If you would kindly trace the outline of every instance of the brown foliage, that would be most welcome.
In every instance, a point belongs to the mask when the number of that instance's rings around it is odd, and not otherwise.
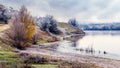
[[[38,40],[42,39],[40,36],[39,32],[36,32],[32,37],[32,42],[33,44],[37,44]]]
[[[24,22],[25,31],[26,29],[27,33],[26,37],[29,41],[31,39],[35,32],[35,22],[33,18],[31,17],[27,11],[28,10],[24,7],[26,6],[22,6],[20,11],[19,12],[20,20],[23,24]]]
[[[11,20],[10,30],[11,31],[7,32],[7,35],[11,41],[11,43],[12,43],[14,47],[16,47],[20,49],[24,49],[25,47],[29,46],[28,43],[31,39],[35,32],[35,28],[34,19],[27,13],[27,9],[23,6],[19,12],[19,14],[14,17],[15,18]]]
[[[17,16],[16,16],[13,21],[10,25],[10,30],[11,31],[7,32],[7,35],[11,41],[11,42],[13,45],[13,46],[18,48],[21,49],[25,47],[25,42],[26,44],[27,40],[25,36],[26,36],[27,32],[24,27],[24,25],[25,24],[21,23],[20,22]]]

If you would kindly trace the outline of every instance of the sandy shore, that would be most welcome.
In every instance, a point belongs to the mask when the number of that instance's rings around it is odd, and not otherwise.
[[[52,44],[55,44],[59,42],[55,42],[53,43],[50,44],[50,43],[43,44],[46,45],[45,47],[43,46],[38,45],[34,45],[30,47],[25,50],[18,51],[21,53],[26,53],[32,55],[46,55],[51,56],[56,59],[60,59],[64,60],[75,61],[86,63],[93,63],[104,68],[120,68],[120,61],[111,59],[103,58],[96,57],[92,56],[84,56],[79,54],[65,53],[60,52],[52,50],[46,49],[47,46],[48,49],[48,47]]]

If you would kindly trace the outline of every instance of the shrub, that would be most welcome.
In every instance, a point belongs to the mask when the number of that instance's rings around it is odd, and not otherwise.
[[[27,11],[27,8],[24,6],[22,6],[19,12],[19,15],[18,13],[21,23],[23,23],[26,31],[27,31],[26,36],[26,37],[29,41],[31,39],[35,32],[35,23],[34,18],[31,17]]]
[[[39,26],[41,30],[48,32],[49,34],[53,33],[51,34],[61,34],[62,33],[57,27],[57,23],[58,23],[53,17],[53,16],[48,15],[45,17],[39,18],[38,21],[38,26]]]
[[[6,7],[0,4],[0,21],[5,22],[5,24],[7,24],[9,19],[11,18],[11,17],[10,13]]]
[[[49,61],[50,60],[44,57],[36,56],[31,56],[27,57],[24,61],[24,63],[26,63],[31,64],[29,63],[35,64],[36,62],[36,64],[40,63],[41,64],[48,63]]]
[[[13,20],[12,18],[10,25],[11,23],[10,28],[10,30],[7,34],[7,35],[11,41],[11,42],[13,45],[13,46],[18,48],[19,49],[23,49],[28,46],[29,46],[28,42],[30,41],[32,37],[35,32],[35,27],[34,20],[27,12],[27,10],[23,5],[21,9],[18,14],[18,15],[15,16]]]
[[[78,27],[78,23],[77,23],[76,19],[71,19],[68,21],[68,25],[69,24],[75,27]]]
[[[42,39],[41,38],[39,33],[37,31],[32,37],[32,42],[33,44],[37,44],[38,40]]]
[[[12,23],[10,25],[10,30],[11,31],[7,32],[7,36],[9,37],[10,41],[14,47],[17,47],[19,49],[24,49],[26,45],[27,41],[26,37],[27,31],[26,31],[23,23],[20,23],[19,18],[16,16]]]

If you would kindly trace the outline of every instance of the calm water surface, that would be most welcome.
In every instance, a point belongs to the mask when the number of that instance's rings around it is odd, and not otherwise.
[[[64,41],[61,43],[60,42],[60,46],[58,46],[57,50],[62,52],[75,53],[85,55],[87,55],[101,57],[115,59],[120,60],[120,31],[84,31],[86,32],[86,36],[85,36],[77,41],[76,42]],[[94,51],[94,53],[87,53],[84,51],[80,51],[78,50],[82,48],[83,49],[87,49],[87,48],[91,49],[91,47]],[[108,53],[106,54],[104,54],[104,51]],[[73,45],[74,43],[74,47]]]

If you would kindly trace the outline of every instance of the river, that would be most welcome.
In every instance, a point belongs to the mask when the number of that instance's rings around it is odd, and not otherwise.
[[[70,53],[74,53],[84,55],[86,55],[100,57],[113,59],[120,60],[120,31],[85,31],[86,33],[86,35],[78,40],[79,41],[73,42],[67,41],[63,41],[59,44],[61,45],[57,47],[57,51]],[[86,52],[86,50],[92,50],[92,52]]]

